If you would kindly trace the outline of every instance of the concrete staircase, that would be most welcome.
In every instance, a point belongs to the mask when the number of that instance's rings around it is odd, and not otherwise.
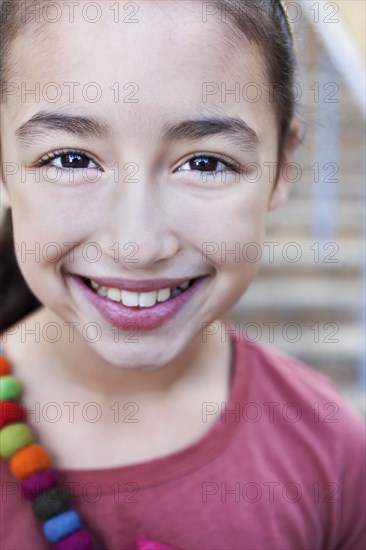
[[[250,338],[278,348],[300,359],[329,376],[349,401],[361,414],[365,412],[365,400],[362,385],[362,363],[364,338],[362,318],[363,301],[362,268],[364,260],[364,210],[365,190],[363,185],[364,171],[364,121],[342,78],[332,66],[324,51],[316,28],[302,19],[296,31],[301,36],[299,50],[305,54],[300,81],[303,93],[303,115],[306,126],[305,140],[298,152],[296,161],[302,168],[302,178],[294,184],[290,200],[280,209],[269,214],[266,242],[275,242],[273,258],[269,257],[268,246],[263,249],[263,263],[257,279],[240,301],[226,316],[230,321],[239,323],[242,331]],[[339,173],[334,176],[340,183],[334,183],[328,198],[323,199],[325,225],[327,220],[326,209],[337,218],[326,239],[319,235],[319,224],[314,226],[314,216],[320,216],[320,228],[322,211],[316,203],[319,187],[325,181],[321,178],[315,183],[313,164],[319,158],[339,165]],[[325,78],[339,86],[338,104],[326,104],[320,99],[319,103],[314,101],[314,91],[308,88],[318,81],[321,89]],[[334,127],[338,128],[336,139],[339,145],[334,159],[334,146],[327,158],[328,144],[334,143]],[[324,150],[319,150],[319,131],[323,138]],[[318,64],[326,62],[326,77]],[[290,261],[301,254],[298,262]],[[332,167],[324,173],[330,175]]]

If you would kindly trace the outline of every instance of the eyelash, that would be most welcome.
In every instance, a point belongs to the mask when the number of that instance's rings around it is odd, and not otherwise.
[[[239,164],[221,155],[215,154],[211,154],[202,152],[200,153],[196,153],[191,157],[186,160],[183,165],[193,161],[197,159],[208,159],[220,162],[226,166],[230,171],[237,173],[241,173],[242,169]],[[214,173],[225,172],[228,170],[210,171],[206,171],[208,172],[197,170],[189,170],[192,172],[197,172],[201,174],[204,173]],[[181,169],[176,171],[182,171]]]
[[[86,158],[94,163],[98,165],[98,169],[101,169],[96,161],[92,158],[85,152],[81,150],[77,149],[60,149],[49,153],[41,158],[36,164],[37,167],[42,167],[50,164],[51,161],[66,155],[70,154],[79,155]],[[69,172],[74,170],[71,168],[65,168],[54,166],[57,170],[64,172]],[[77,168],[74,169],[77,170]]]
[[[41,158],[36,164],[37,167],[42,167],[50,164],[51,161],[69,154],[79,155],[98,165],[98,169],[101,169],[97,162],[84,151],[77,149],[60,149],[49,153]],[[220,162],[226,166],[231,171],[235,173],[241,173],[242,170],[239,164],[234,162],[223,156],[216,154],[210,154],[201,152],[203,153],[197,153],[193,156],[187,159],[183,164],[183,165],[198,159],[208,159]],[[78,168],[65,168],[54,166],[58,171],[65,172],[69,172],[74,170],[78,170]],[[228,170],[211,171],[189,170],[190,172],[207,173],[212,173],[225,172]],[[173,172],[185,171],[178,168]]]

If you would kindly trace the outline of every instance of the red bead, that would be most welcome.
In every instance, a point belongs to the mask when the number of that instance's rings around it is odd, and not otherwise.
[[[11,365],[9,361],[4,355],[0,355],[0,376],[10,374],[11,370]]]
[[[13,401],[4,401],[0,403],[0,429],[7,425],[11,423],[24,421],[26,417],[26,410],[22,408],[19,404]]]

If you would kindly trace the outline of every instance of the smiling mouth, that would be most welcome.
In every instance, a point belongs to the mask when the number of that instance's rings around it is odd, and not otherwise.
[[[144,292],[133,292],[110,287],[105,287],[98,284],[94,281],[85,277],[81,277],[82,282],[91,290],[100,297],[112,302],[122,304],[123,306],[138,310],[141,309],[151,308],[158,304],[173,300],[185,292],[199,280],[200,280],[204,277],[199,277],[187,280],[176,287],[170,288],[166,288],[154,291]]]

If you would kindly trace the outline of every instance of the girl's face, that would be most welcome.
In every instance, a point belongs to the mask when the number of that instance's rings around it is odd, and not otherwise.
[[[90,323],[99,328],[96,349],[105,360],[124,367],[147,370],[167,363],[183,352],[207,323],[221,317],[241,296],[255,276],[260,263],[253,260],[264,237],[266,212],[284,201],[289,183],[279,178],[274,190],[273,165],[277,159],[278,125],[263,63],[257,51],[246,43],[231,45],[226,37],[231,28],[217,16],[205,15],[202,2],[119,2],[119,13],[114,1],[101,2],[99,13],[89,8],[82,17],[81,5],[75,9],[73,22],[66,8],[57,24],[45,23],[41,32],[25,33],[13,43],[10,85],[2,111],[3,200],[12,210],[17,259],[28,285],[41,302],[63,319],[62,331],[68,331],[71,323],[90,340],[96,335]],[[73,280],[75,274],[91,279],[113,277],[123,280],[190,279],[205,275],[204,283],[170,318],[155,328],[116,330]],[[48,161],[44,156],[60,149],[79,151],[72,156],[63,153]],[[49,164],[37,168],[42,157]],[[48,12],[40,17],[53,17]],[[234,172],[241,165],[242,173]]]

